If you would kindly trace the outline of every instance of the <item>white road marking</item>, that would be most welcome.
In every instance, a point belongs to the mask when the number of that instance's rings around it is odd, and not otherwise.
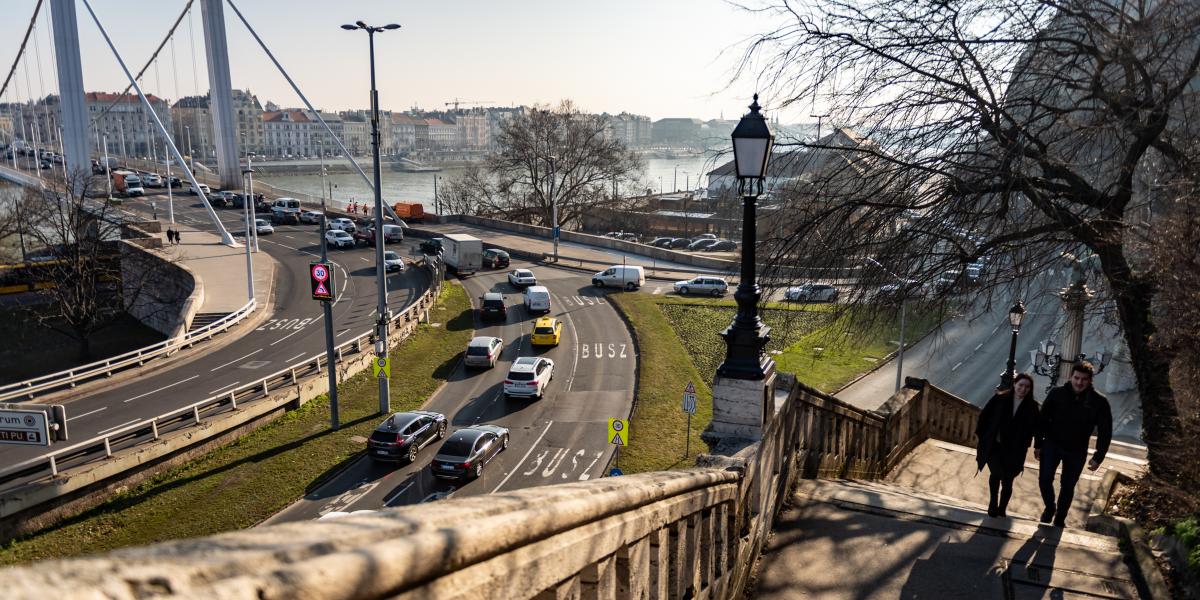
[[[67,419],[68,422],[77,419],[93,414],[100,412],[107,409],[107,407],[101,407],[101,408],[84,413],[71,417]]]
[[[974,351],[977,351],[982,347],[983,343],[979,343],[974,349]]]
[[[544,437],[553,423],[553,421],[548,421],[544,430],[529,448],[523,457],[518,461],[517,465],[525,464],[524,462]],[[512,474],[516,472],[516,467],[492,490],[492,494],[496,492],[508,481]]]
[[[999,325],[995,326],[991,332],[992,336],[993,335],[998,331],[999,327]]]
[[[591,469],[598,461],[603,455],[605,451],[597,451],[596,456],[590,464],[584,469],[579,478],[579,480],[587,480],[590,478],[590,474],[588,473]]]
[[[195,375],[188,378],[162,387],[125,400],[123,401],[126,403],[158,392],[175,386],[197,378],[199,377],[199,375]]]
[[[365,262],[370,262],[370,259],[369,259],[365,257],[358,257]]]
[[[273,346],[285,340],[294,335],[303,331],[303,329],[299,329],[283,337],[276,341],[269,344],[269,346]]]
[[[384,506],[390,506],[392,501],[396,499],[402,495],[410,488],[414,485],[415,481],[405,486],[394,493],[391,497],[384,500]]]
[[[140,422],[143,419],[135,419],[128,422],[109,428],[102,430],[97,432],[97,435],[103,435],[109,432],[114,431],[123,427]]]
[[[544,478],[550,477],[557,469],[570,451],[566,449],[558,449],[553,457],[548,462],[546,467],[542,472],[543,479]]]
[[[299,354],[286,360],[285,362],[290,362],[294,360],[303,356],[305,356],[303,352]]]
[[[952,367],[952,371],[956,371],[959,367],[961,367],[963,363],[961,361]]]
[[[580,450],[571,456],[572,464],[571,469],[571,473],[575,472],[579,465],[578,459],[585,456],[586,452],[584,449],[580,449]],[[567,472],[563,472],[560,477],[566,480],[567,476]]]
[[[350,331],[349,327],[336,334],[335,337],[339,337]]]
[[[652,293],[653,295],[657,295],[662,293],[662,287],[655,287]]]
[[[226,390],[239,384],[241,381],[236,381],[230,384],[209,392],[211,394],[215,394],[221,391]]]
[[[262,351],[262,349],[260,348],[241,357],[228,362],[218,366],[209,371],[212,372],[240,361]]]

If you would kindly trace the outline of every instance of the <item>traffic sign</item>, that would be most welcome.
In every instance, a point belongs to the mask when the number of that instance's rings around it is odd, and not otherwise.
[[[333,272],[330,264],[324,263],[310,263],[310,281],[312,298],[315,300],[327,301],[334,300],[335,293],[335,283],[333,277]]]
[[[683,402],[682,407],[684,412],[690,415],[696,414],[696,395],[693,393],[685,393],[683,396]]]
[[[684,394],[696,394],[696,389],[693,383],[690,380],[685,387]]]
[[[49,423],[45,412],[34,410],[0,409],[0,443],[47,446],[50,444],[49,431]]]
[[[628,445],[629,437],[630,433],[627,420],[617,419],[608,419],[608,438],[609,443],[620,446],[624,446]]]
[[[376,357],[372,362],[373,373],[376,378],[381,378],[390,379],[390,357]]]
[[[612,477],[619,476],[623,475],[623,471],[616,467],[611,468],[609,474]]]

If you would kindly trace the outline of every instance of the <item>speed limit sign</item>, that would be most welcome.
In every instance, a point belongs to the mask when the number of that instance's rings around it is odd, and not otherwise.
[[[329,264],[323,263],[310,263],[310,275],[311,293],[314,300],[330,301],[334,299],[334,282],[331,268]]]

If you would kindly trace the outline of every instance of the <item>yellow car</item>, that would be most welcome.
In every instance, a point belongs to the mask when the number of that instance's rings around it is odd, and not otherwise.
[[[535,323],[531,339],[531,344],[537,346],[557,346],[560,341],[563,328],[563,323],[557,319],[552,317],[541,317]]]

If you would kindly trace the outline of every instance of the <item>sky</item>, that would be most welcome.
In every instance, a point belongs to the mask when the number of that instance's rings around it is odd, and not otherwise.
[[[442,109],[455,99],[499,106],[550,104],[569,98],[587,112],[630,112],[651,117],[738,118],[749,103],[754,84],[752,77],[729,86],[730,77],[747,39],[776,25],[769,18],[743,11],[722,0],[542,0],[409,2],[396,0],[234,0],[249,21],[315,106],[326,111],[367,107],[370,101],[367,34],[341,30],[338,25],[361,20],[374,25],[398,23],[401,29],[376,35],[377,78],[382,109]],[[90,0],[132,72],[143,65],[185,5],[187,0]],[[174,68],[169,43],[160,56],[157,79],[153,67],[147,71],[144,90],[172,100],[208,89],[199,0],[195,0],[191,39],[186,18],[176,35]],[[286,107],[302,104],[226,3],[225,12],[233,85]],[[89,91],[119,91],[128,83],[80,0],[76,1],[85,87]],[[11,64],[37,0],[0,0],[0,78]],[[36,60],[31,60],[28,85],[22,68],[17,73],[23,97],[56,86],[52,65],[48,14],[43,14],[37,29],[41,56],[41,84]],[[795,115],[781,114],[783,122],[806,120]],[[197,69],[192,69],[192,42]]]

